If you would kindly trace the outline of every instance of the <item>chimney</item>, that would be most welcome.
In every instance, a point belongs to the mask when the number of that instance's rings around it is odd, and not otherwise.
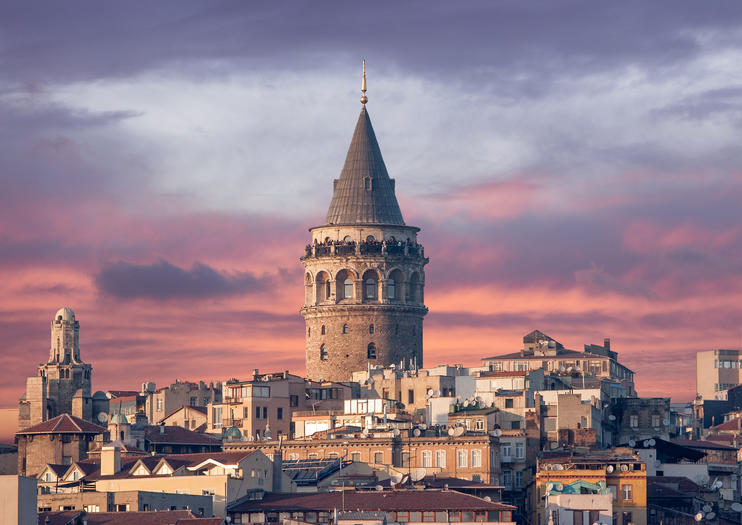
[[[604,338],[604,347],[606,350],[610,350],[610,338]]]
[[[259,368],[258,370],[257,368],[253,370],[253,380],[257,380],[257,379],[259,375]]]
[[[101,453],[101,475],[106,476],[113,475],[121,470],[121,458],[120,449],[115,446],[103,446]]]
[[[279,443],[277,447],[272,449],[268,454],[269,459],[272,461],[272,492],[282,492],[282,478],[283,474],[282,465],[282,450],[281,446],[282,436],[279,436]]]

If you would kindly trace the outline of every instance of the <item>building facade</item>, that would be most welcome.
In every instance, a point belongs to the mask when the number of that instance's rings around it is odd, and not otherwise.
[[[697,394],[705,400],[726,399],[724,391],[736,386],[742,383],[740,372],[742,367],[742,351],[734,349],[717,349],[696,353]]]
[[[348,381],[353,371],[366,369],[370,365],[387,366],[394,363],[403,367],[422,367],[422,341],[423,319],[428,310],[424,305],[424,267],[428,260],[416,238],[419,229],[405,224],[395,194],[394,180],[389,178],[364,101],[340,177],[334,181],[333,197],[324,224],[310,229],[311,239],[301,260],[305,268],[305,304],[301,311],[306,323],[306,371],[309,378],[315,380]]]

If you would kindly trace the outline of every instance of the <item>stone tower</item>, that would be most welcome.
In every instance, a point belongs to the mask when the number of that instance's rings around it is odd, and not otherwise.
[[[311,228],[311,240],[301,260],[305,268],[305,304],[301,311],[306,323],[306,372],[308,377],[315,380],[348,381],[353,371],[364,370],[370,365],[400,365],[405,368],[422,366],[423,318],[427,312],[424,302],[424,267],[427,263],[422,246],[416,242],[419,228],[405,225],[395,194],[394,180],[389,178],[366,107],[364,71],[362,107],[340,177],[334,181],[333,196],[324,225]]]
[[[38,366],[38,375],[27,378],[26,392],[19,402],[19,430],[53,418],[63,413],[68,413],[86,420],[91,420],[92,414],[91,381],[92,366],[81,361],[79,345],[79,324],[71,308],[65,307],[57,311],[51,323],[51,344],[48,362]]]

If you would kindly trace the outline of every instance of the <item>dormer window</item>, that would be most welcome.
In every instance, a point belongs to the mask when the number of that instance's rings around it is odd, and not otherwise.
[[[366,177],[364,180],[365,188],[365,190],[370,191],[372,188],[372,182],[370,177]]]

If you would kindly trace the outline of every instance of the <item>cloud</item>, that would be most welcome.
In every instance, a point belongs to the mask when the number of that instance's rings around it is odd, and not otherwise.
[[[194,263],[190,269],[183,269],[164,260],[148,265],[138,265],[120,261],[106,264],[95,277],[96,285],[101,292],[109,296],[125,300],[144,298],[158,300],[183,299],[201,299],[261,292],[269,285],[269,278],[256,276],[248,272],[231,272],[220,271],[200,262]]]

